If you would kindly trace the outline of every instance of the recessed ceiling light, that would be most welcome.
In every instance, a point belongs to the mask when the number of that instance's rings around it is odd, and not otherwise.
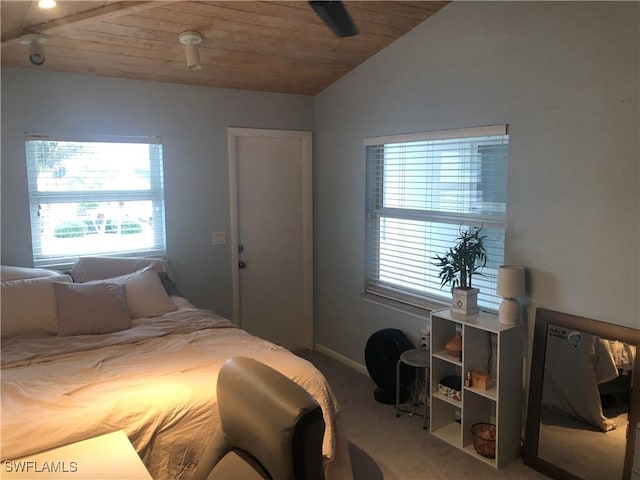
[[[39,0],[38,5],[39,7],[44,9],[48,9],[52,8],[56,6],[56,1],[54,0]]]

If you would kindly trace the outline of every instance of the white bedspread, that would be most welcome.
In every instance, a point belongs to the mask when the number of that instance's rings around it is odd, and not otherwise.
[[[608,347],[608,343],[596,336],[571,330],[550,324],[547,337],[542,403],[544,407],[560,414],[576,418],[606,432],[616,428],[616,423],[604,416],[600,396],[598,384],[617,378],[618,371]]]
[[[225,360],[235,355],[254,358],[276,369],[302,386],[314,396],[323,409],[326,428],[323,449],[326,479],[347,479],[352,477],[345,438],[340,424],[338,403],[321,373],[308,362],[285,349],[251,335],[211,312],[184,308],[161,317],[137,320],[130,330],[105,335],[2,340],[1,460],[14,458],[116,430],[123,429],[142,458],[154,479],[188,479],[219,420],[215,403],[217,374]]]

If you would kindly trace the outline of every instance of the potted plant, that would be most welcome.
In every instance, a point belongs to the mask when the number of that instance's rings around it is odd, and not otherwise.
[[[482,227],[473,227],[468,230],[460,229],[460,234],[456,239],[456,244],[442,256],[436,254],[434,265],[441,268],[439,275],[441,286],[451,285],[453,299],[452,306],[452,312],[468,315],[478,312],[477,297],[479,289],[472,287],[472,279],[474,275],[483,275],[479,270],[485,266],[487,261],[486,251],[483,243],[486,236],[481,235]]]

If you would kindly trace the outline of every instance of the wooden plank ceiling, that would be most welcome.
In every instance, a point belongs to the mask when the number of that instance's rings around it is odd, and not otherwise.
[[[40,9],[36,1],[1,0],[0,7],[2,46],[1,51],[2,67],[7,66],[114,77],[238,89],[312,95],[316,94],[445,6],[448,1],[348,1],[344,3],[359,31],[355,37],[336,38],[305,1],[58,1],[57,6],[49,10]],[[203,38],[200,48],[201,70],[187,70],[185,47],[178,42],[179,33],[188,30],[199,31]],[[41,66],[34,66],[28,61],[29,47],[20,42],[20,36],[31,33],[42,33],[48,38],[43,47],[46,62]]]

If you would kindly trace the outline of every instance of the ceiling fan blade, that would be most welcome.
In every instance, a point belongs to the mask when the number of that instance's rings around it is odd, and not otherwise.
[[[342,1],[309,1],[309,3],[316,13],[331,30],[336,35],[340,37],[348,37],[356,35],[358,31],[353,22]]]

